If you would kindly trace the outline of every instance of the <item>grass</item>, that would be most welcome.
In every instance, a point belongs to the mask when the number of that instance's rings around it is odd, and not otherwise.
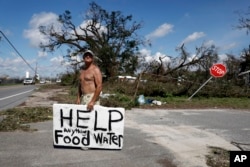
[[[210,108],[215,109],[244,109],[249,110],[250,108],[249,98],[223,98],[213,97],[209,98],[199,97],[194,97],[190,100],[188,100],[188,97],[169,97],[165,98],[145,98],[148,99],[153,99],[158,100],[164,103],[164,104],[160,106],[144,105],[139,107],[144,108],[152,107],[157,108],[177,109],[193,109],[191,108],[200,109]]]
[[[120,93],[114,93],[115,95],[101,100],[101,105],[109,107],[123,107],[127,109],[136,108],[142,108],[149,109],[147,108],[176,109],[197,109],[212,108],[221,109],[240,109],[249,110],[250,108],[249,98],[214,98],[194,97],[190,100],[188,100],[188,97],[179,97],[169,96],[164,98],[160,97],[145,97],[145,99],[157,100],[162,102],[162,105],[158,105],[150,104],[139,105],[133,97]],[[5,110],[7,111],[0,112],[0,118],[4,119],[0,123],[0,131],[8,131],[23,130],[27,131],[29,128],[27,124],[29,123],[38,122],[44,121],[52,119],[52,108],[46,107],[31,107],[33,108],[25,107],[16,107],[16,108]],[[44,92],[49,91],[53,89],[63,88],[63,91],[56,94],[52,97],[49,98],[52,100],[61,103],[71,104],[75,102],[76,96],[76,89],[68,86],[62,86],[54,84],[41,85],[38,91]]]
[[[36,129],[30,129],[29,123],[41,122],[42,121],[51,120],[52,118],[52,110],[51,108],[41,107],[28,108],[24,107],[26,108],[15,108],[6,110],[2,112],[0,112],[0,116],[4,119],[0,122],[0,131],[12,131],[19,130],[28,131],[32,131]]]
[[[209,147],[209,155],[206,156],[206,162],[208,166],[213,167],[229,167],[230,161],[230,155],[229,151],[226,150],[221,148],[215,147]]]

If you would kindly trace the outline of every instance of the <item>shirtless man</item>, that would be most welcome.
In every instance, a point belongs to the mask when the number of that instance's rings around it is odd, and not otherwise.
[[[83,57],[85,64],[84,68],[80,71],[79,83],[77,99],[76,103],[79,104],[87,105],[87,109],[89,110],[93,110],[93,107],[95,104],[100,105],[99,96],[102,90],[102,75],[100,70],[97,66],[93,64],[94,60],[94,54],[91,50],[87,50],[84,54]]]

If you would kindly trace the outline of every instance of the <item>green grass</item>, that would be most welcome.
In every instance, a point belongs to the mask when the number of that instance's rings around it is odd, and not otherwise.
[[[4,119],[1,121],[0,122],[0,131],[16,131],[14,130],[32,131],[36,129],[30,129],[29,123],[41,122],[42,121],[51,120],[52,118],[52,108],[40,107],[36,107],[34,108],[15,108],[6,110],[2,112],[0,112],[0,116]]]
[[[224,98],[212,97],[208,98],[202,97],[194,97],[190,100],[188,100],[188,97],[174,97],[160,98],[144,97],[147,99],[151,99],[158,100],[164,103],[163,105],[159,106],[145,105],[139,107],[154,107],[172,109],[190,109],[195,108],[199,109],[206,108],[227,109],[244,109],[249,110],[250,108],[250,102],[249,104],[250,99],[248,98]]]
[[[164,98],[160,97],[145,97],[145,99],[157,100],[162,102],[162,105],[158,106],[153,104],[147,104],[139,105],[136,101],[133,96],[130,96],[123,93],[114,93],[115,95],[105,99],[101,99],[101,105],[109,107],[123,107],[126,109],[137,108],[154,109],[152,108],[169,109],[225,109],[240,109],[249,111],[250,107],[249,98],[225,98],[211,97],[207,98],[203,97],[194,97],[190,100],[188,100],[188,97],[182,97],[168,96]],[[25,107],[16,107],[18,108],[9,109],[5,111],[0,112],[0,119],[3,119],[0,122],[0,131],[9,131],[22,130],[26,131],[30,130],[28,123],[39,122],[44,121],[52,119],[52,108],[44,107],[31,107],[33,108]],[[49,91],[52,89],[63,88],[63,91],[53,95],[54,96],[49,98],[53,100],[60,102],[58,103],[74,104],[76,99],[76,89],[72,87],[66,86],[61,86],[54,84],[49,85],[45,85],[41,86],[37,91]],[[62,92],[68,92],[68,95],[63,94],[62,96]],[[109,92],[112,94],[114,92]]]
[[[137,99],[139,95],[138,95],[135,100],[133,95],[119,92],[114,92],[113,90],[109,90],[109,91],[104,88],[104,93],[115,94],[114,96],[111,96],[107,99],[101,99],[101,105],[109,107],[123,107],[126,109],[137,108],[135,107],[144,108],[155,108],[178,109],[189,109],[196,108],[201,109],[199,108],[232,109],[244,109],[249,110],[250,108],[250,98],[245,97],[239,98],[233,97],[235,98],[226,97],[222,98],[218,97],[197,97],[195,96],[190,100],[187,99],[190,97],[184,96],[179,97],[171,95],[167,95],[166,97],[149,97],[145,96],[145,100],[151,99],[152,100],[157,100],[162,102],[162,106],[158,106],[151,104],[138,105]],[[71,87],[67,87],[69,94],[68,96],[60,97],[54,97],[53,100],[57,99],[61,102],[71,103],[73,102],[74,104],[76,97],[76,88]]]

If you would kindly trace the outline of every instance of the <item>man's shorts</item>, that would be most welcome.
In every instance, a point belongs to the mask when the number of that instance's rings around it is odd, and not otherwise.
[[[94,95],[94,93],[90,94],[86,94],[82,95],[81,100],[81,104],[86,105],[89,103]],[[100,102],[99,97],[95,103],[95,105],[100,105]]]

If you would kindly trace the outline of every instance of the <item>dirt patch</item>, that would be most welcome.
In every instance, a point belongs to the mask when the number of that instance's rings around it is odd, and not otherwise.
[[[60,101],[59,97],[61,96],[59,95],[67,96],[68,94],[68,93],[65,89],[61,88],[56,88],[58,89],[47,89],[39,90],[33,93],[25,102],[18,106],[19,107],[52,107],[54,103],[58,103]]]

